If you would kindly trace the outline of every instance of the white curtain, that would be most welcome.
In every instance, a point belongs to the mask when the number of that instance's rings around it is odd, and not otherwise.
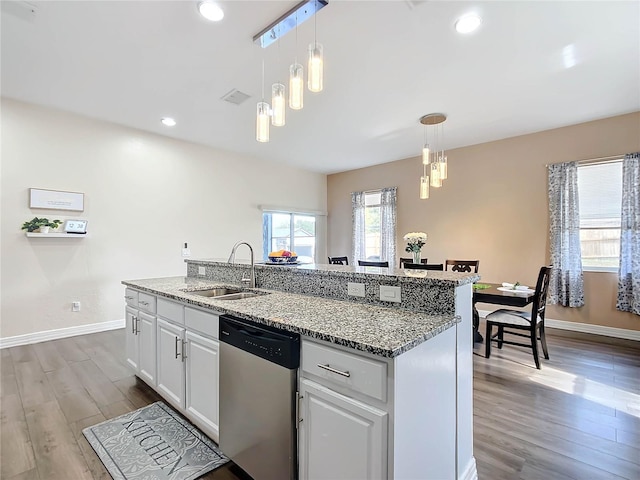
[[[353,230],[352,247],[353,245],[352,260],[353,264],[357,265],[358,259],[366,258],[365,251],[365,192],[352,192],[352,218]]]
[[[620,256],[618,290],[616,309],[631,312],[640,316],[640,153],[626,154],[623,161],[622,200],[621,219]]]
[[[577,162],[550,165],[548,169],[548,186],[550,237],[550,256],[553,269],[551,274],[549,288],[549,303],[554,304],[559,304],[570,307],[579,307],[584,305],[584,291],[580,241],[580,221],[578,195],[577,170]]]
[[[397,187],[391,187],[382,189],[381,200],[381,223],[380,227],[381,239],[381,261],[388,261],[390,265],[394,265],[396,256],[396,209]]]

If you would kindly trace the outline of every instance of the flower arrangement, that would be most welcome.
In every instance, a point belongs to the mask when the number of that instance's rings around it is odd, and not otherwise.
[[[407,241],[407,245],[404,251],[411,253],[420,252],[423,245],[425,245],[427,238],[427,234],[423,232],[411,232],[404,235],[404,240]]]

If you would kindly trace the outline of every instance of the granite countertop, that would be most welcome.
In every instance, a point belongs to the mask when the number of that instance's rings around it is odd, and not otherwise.
[[[266,294],[239,300],[221,300],[192,294],[188,292],[223,286],[239,286],[188,277],[169,277],[163,278],[121,281],[124,285],[196,306],[210,309],[222,314],[230,314],[250,320],[377,355],[392,358],[405,352],[455,325],[459,320],[452,315],[429,315],[406,310],[262,289],[242,289]]]
[[[439,283],[446,283],[456,286],[472,283],[480,280],[480,275],[476,273],[463,273],[448,271],[419,270],[399,268],[393,265],[389,267],[374,267],[351,265],[307,264],[268,264],[263,262],[254,264],[256,269],[283,269],[294,270],[300,274],[311,275],[328,275],[334,277],[350,278],[354,276],[375,275],[382,280],[386,279],[403,282],[418,282],[423,283],[431,281]],[[230,265],[227,260],[219,259],[190,259],[185,259],[185,263],[200,265],[216,265],[226,267]],[[237,260],[234,265],[241,265],[250,266],[250,262],[246,260]]]

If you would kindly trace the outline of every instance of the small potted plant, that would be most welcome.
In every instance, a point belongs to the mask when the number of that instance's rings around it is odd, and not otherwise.
[[[60,220],[50,220],[47,218],[41,218],[35,217],[31,220],[23,223],[21,229],[30,232],[34,232],[37,230],[41,233],[49,233],[49,228],[56,228],[63,222]]]

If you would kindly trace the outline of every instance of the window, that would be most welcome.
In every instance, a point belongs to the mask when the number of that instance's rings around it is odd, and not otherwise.
[[[263,212],[263,259],[267,260],[269,252],[283,249],[295,252],[298,256],[298,260],[302,263],[314,263],[316,252],[316,219],[315,215],[281,212]]]
[[[595,271],[616,271],[619,265],[622,188],[622,161],[616,161],[607,163],[578,166],[578,188],[580,219],[580,232],[581,252],[583,269]]]
[[[375,192],[365,193],[365,229],[364,250],[366,260],[377,261],[381,261],[381,251],[382,247],[381,242],[381,191]]]
[[[380,190],[365,192],[352,192],[353,236],[353,261],[355,265],[359,260],[378,261],[387,261],[391,264],[395,263],[396,254],[395,243],[397,187],[388,187]]]

